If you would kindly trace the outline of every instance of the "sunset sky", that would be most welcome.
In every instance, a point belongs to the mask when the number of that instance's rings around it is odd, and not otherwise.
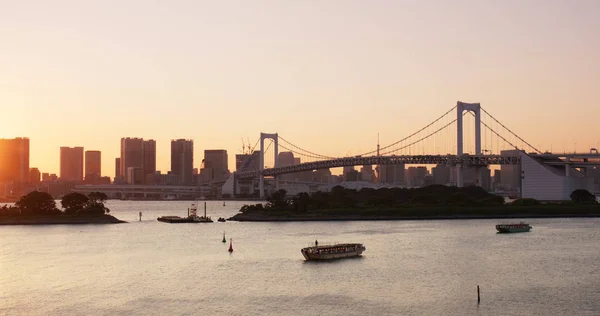
[[[114,176],[114,158],[119,155],[120,137],[143,137],[157,140],[157,170],[169,171],[171,138],[192,138],[195,143],[195,167],[199,167],[205,149],[228,149],[232,172],[235,154],[241,152],[241,137],[255,143],[260,132],[276,132],[299,146],[324,155],[339,156],[351,155],[375,149],[378,132],[382,145],[396,141],[429,123],[459,101],[478,102],[499,120],[540,149],[587,151],[600,143],[600,0],[540,0],[354,1],[281,1],[254,0],[236,1],[138,1],[24,0],[0,2],[0,138],[25,137],[31,138],[31,165],[44,172],[59,173],[59,146],[82,146],[87,150],[102,150],[103,175]]]

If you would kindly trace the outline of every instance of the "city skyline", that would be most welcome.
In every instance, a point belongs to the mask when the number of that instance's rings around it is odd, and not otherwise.
[[[538,1],[504,2],[483,1],[373,2],[345,1],[289,3],[285,5],[264,1],[232,5],[212,2],[155,4],[131,0],[115,4],[62,1],[63,6],[40,1],[12,4],[0,13],[0,26],[9,31],[1,34],[0,82],[6,83],[0,97],[6,119],[0,126],[0,138],[29,137],[31,165],[43,172],[59,174],[59,150],[60,146],[91,148],[102,151],[102,173],[112,177],[115,171],[114,158],[119,157],[119,138],[131,136],[157,140],[156,169],[166,172],[170,164],[169,140],[182,138],[194,140],[195,169],[205,149],[227,149],[230,167],[235,165],[235,154],[241,153],[241,138],[256,142],[260,132],[278,133],[305,148],[330,156],[350,156],[375,149],[378,132],[383,146],[416,131],[459,101],[478,102],[514,131],[544,151],[586,151],[600,143],[596,125],[600,80],[600,35],[600,4],[596,1]]]

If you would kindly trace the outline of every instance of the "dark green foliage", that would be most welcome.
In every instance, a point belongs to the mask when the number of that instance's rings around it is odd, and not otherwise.
[[[262,211],[264,210],[264,208],[262,204],[257,204],[255,205],[243,205],[240,210],[241,213],[246,213]]]
[[[0,216],[16,216],[21,214],[20,210],[15,206],[11,206],[3,205],[4,206],[0,207]]]
[[[93,192],[86,196],[80,193],[74,193],[76,192],[65,195],[62,200],[61,204],[65,210],[65,212],[69,214],[90,215],[100,215],[107,214],[111,211],[103,205],[107,198],[106,194],[99,192]]]
[[[538,205],[542,204],[537,200],[532,198],[520,198],[511,202],[511,205],[520,206],[529,206]]]
[[[303,213],[313,210],[342,210],[346,212],[353,209],[360,210],[376,208],[377,209],[391,209],[421,206],[425,207],[474,206],[504,206],[504,198],[489,193],[479,187],[470,187],[462,188],[439,185],[434,185],[415,189],[391,188],[374,189],[366,188],[359,191],[338,186],[333,187],[331,192],[316,192],[311,195],[305,193],[301,193],[294,197],[290,201],[286,200],[285,190],[279,190],[273,193],[268,199],[265,207],[256,205],[246,205],[239,211],[245,213],[257,211],[292,211],[298,213]]]
[[[108,198],[106,194],[102,192],[92,192],[88,194],[88,199],[91,201],[89,202],[100,203],[104,203]]]
[[[297,196],[293,198],[292,203],[293,207],[296,212],[306,212],[310,203],[311,199],[308,193],[304,192],[300,192]]]
[[[272,192],[271,197],[267,198],[268,205],[267,203],[267,208],[279,210],[282,210],[286,208],[289,204],[289,203],[286,199],[286,190],[282,189]]]
[[[62,207],[64,208],[66,213],[70,214],[74,214],[80,211],[85,208],[88,204],[90,200],[86,195],[77,192],[73,192],[66,195],[62,198],[61,203]]]
[[[584,189],[578,189],[573,191],[570,195],[570,199],[575,203],[580,204],[594,204],[598,203],[596,198],[593,194],[588,191]]]
[[[22,197],[17,201],[15,205],[20,211],[22,215],[51,215],[60,214],[60,211],[56,208],[56,204],[52,196],[45,192],[33,191]]]

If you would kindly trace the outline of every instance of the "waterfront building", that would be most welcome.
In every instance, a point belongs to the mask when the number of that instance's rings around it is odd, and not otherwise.
[[[450,180],[451,167],[446,165],[441,165],[439,164],[432,168],[432,182],[433,184],[444,185],[450,185],[451,181]]]
[[[422,166],[417,166],[419,167],[409,167],[407,170],[407,183],[409,187],[413,187],[413,188],[425,186],[425,178],[429,173],[426,167]]]
[[[29,176],[29,180],[28,182],[32,184],[37,184],[40,182],[41,178],[41,174],[38,168],[30,168]]]
[[[139,176],[129,177],[129,168],[136,168],[141,170],[142,183],[152,182],[156,171],[156,142],[153,140],[145,140],[141,138],[121,138],[121,156],[119,162],[120,166],[119,171],[119,176],[126,181],[130,179],[137,179]],[[135,171],[138,176],[141,171]]]
[[[383,184],[388,184],[405,185],[405,164],[391,164],[389,165],[380,165],[379,167],[380,171],[379,182]]]
[[[85,152],[85,179],[93,181],[98,180],[101,176],[101,152],[96,150],[89,150]]]
[[[193,140],[178,139],[171,141],[171,172],[179,178],[179,184],[188,185],[194,185],[193,150]],[[197,174],[197,168],[196,171]]]
[[[229,176],[227,152],[226,150],[222,150],[205,150],[203,164],[202,168],[200,172],[200,179],[201,183],[220,182],[224,182]]]
[[[16,138],[12,139],[0,139],[0,183],[25,183],[29,181],[29,176],[30,142],[29,138]]]
[[[143,164],[142,166],[144,182],[146,184],[152,184],[155,172],[156,172],[156,141],[151,139],[149,140],[143,140]]]
[[[83,180],[84,164],[84,147],[60,147],[60,179],[64,181],[70,181],[77,182]]]
[[[121,175],[121,159],[119,158],[115,158],[115,171],[114,182],[117,183],[122,182],[123,179]]]

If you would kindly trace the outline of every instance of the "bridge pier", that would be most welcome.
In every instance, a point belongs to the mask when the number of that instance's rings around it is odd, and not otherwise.
[[[259,179],[259,191],[260,189],[259,195],[261,199],[265,199],[264,182],[264,140],[267,139],[272,139],[274,142],[274,166],[275,168],[279,166],[278,161],[278,133],[262,133],[261,131],[260,138],[260,159],[259,168],[260,172]],[[279,187],[276,181],[276,187],[277,188]],[[276,177],[275,180],[277,181]]]
[[[475,155],[480,156],[481,154],[481,117],[480,113],[481,109],[480,103],[466,103],[458,101],[456,106],[457,110],[457,155],[459,159],[464,156],[463,149],[463,115],[464,111],[473,112],[475,116]],[[457,165],[457,187],[463,187],[463,181],[462,166]],[[481,175],[478,166],[475,171],[476,181],[478,186],[481,186]]]
[[[456,166],[456,186],[459,187],[463,187],[463,180],[462,165],[458,164]]]

